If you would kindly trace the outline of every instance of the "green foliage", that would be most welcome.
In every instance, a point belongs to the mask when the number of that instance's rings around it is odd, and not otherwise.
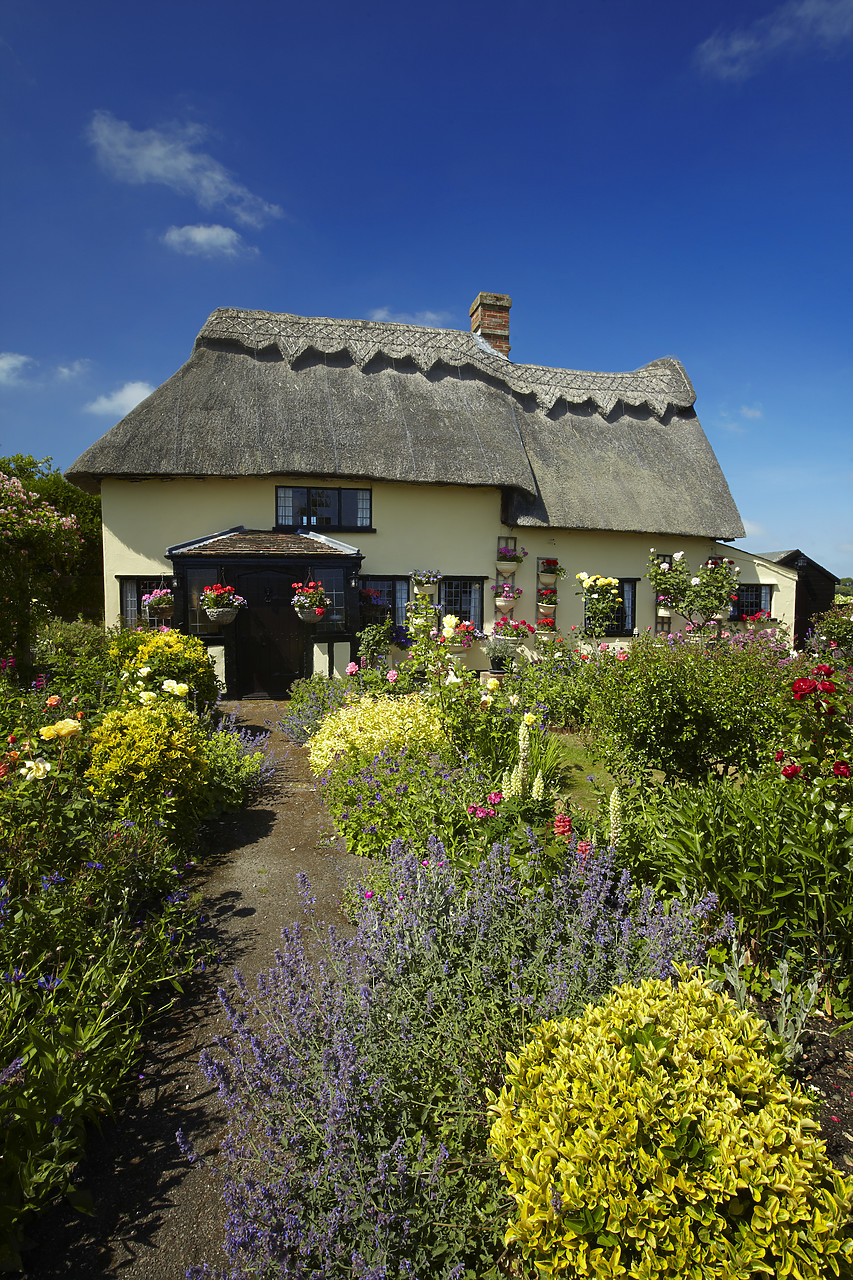
[[[550,723],[555,726],[577,729],[584,721],[597,668],[594,661],[584,661],[561,645],[551,644],[532,662],[522,664],[512,682],[513,690],[519,694],[521,702],[527,706],[538,705],[546,712]]]
[[[60,1194],[74,1194],[70,1180],[82,1155],[86,1122],[99,1122],[111,1109],[111,1099],[133,1059],[143,1022],[156,1002],[199,962],[201,951],[194,936],[195,920],[172,850],[158,834],[130,826],[93,830],[87,850],[72,850],[50,830],[13,832],[5,845],[0,873],[0,1030],[4,1053],[0,1068],[6,1078],[0,1087],[0,1268],[17,1268],[22,1219]]]
[[[247,795],[258,787],[267,764],[267,753],[263,750],[246,750],[240,736],[226,729],[212,733],[207,743],[206,753],[210,769],[205,812],[206,816],[222,811],[236,810],[241,807]]]
[[[100,624],[89,622],[81,618],[71,621],[51,618],[39,627],[34,647],[37,672],[47,676],[46,695],[60,695],[69,706],[73,697],[75,710],[82,710],[88,714],[116,701],[119,687],[118,675],[109,657],[109,648],[113,638]]]
[[[614,623],[622,600],[618,593],[619,588],[617,579],[596,574],[589,575],[583,572],[576,575],[576,579],[580,584],[580,590],[574,594],[583,597],[584,617],[584,633],[592,639],[600,639]]]
[[[94,795],[111,806],[114,812],[133,820],[161,821],[171,828],[188,830],[208,811],[207,788],[211,773],[207,736],[197,716],[181,702],[156,701],[146,706],[118,708],[108,713],[92,735],[92,763],[86,774]]]
[[[849,656],[853,656],[853,598],[838,598],[830,609],[813,617],[811,625],[814,647],[823,652],[839,649]]]
[[[212,661],[203,643],[198,637],[188,636],[174,630],[151,632],[124,632],[114,637],[110,647],[110,658],[120,671],[129,691],[142,680],[151,691],[159,689],[165,679],[189,685],[189,696],[200,712],[211,708],[217,699],[219,688]]]
[[[715,767],[743,769],[754,767],[766,752],[768,743],[780,741],[789,681],[788,667],[780,668],[775,658],[768,662],[759,650],[718,644],[712,646],[644,636],[634,641],[624,662],[605,654],[598,662],[588,707],[587,723],[612,772],[624,775],[660,770],[669,778],[700,778]]]
[[[358,634],[359,646],[358,650],[359,656],[365,658],[369,665],[373,666],[390,652],[393,623],[389,614],[384,621],[368,625]]]
[[[578,1019],[544,1022],[518,1055],[506,1055],[510,1070],[499,1098],[489,1093],[497,1117],[491,1132],[491,1149],[506,1177],[518,1210],[505,1239],[543,1274],[571,1277],[689,1276],[699,1280],[795,1273],[804,1279],[853,1274],[853,1180],[835,1173],[815,1132],[812,1102],[767,1060],[762,1025],[693,975],[676,987],[657,979],[617,988],[599,1007],[589,1006]]]

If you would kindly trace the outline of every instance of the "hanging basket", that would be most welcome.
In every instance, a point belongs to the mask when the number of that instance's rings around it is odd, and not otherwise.
[[[155,605],[149,604],[147,608],[149,616],[160,619],[168,619],[172,617],[174,613],[174,604],[162,605]]]
[[[539,604],[539,613],[544,617],[552,617],[556,611],[556,605]]]
[[[494,601],[495,607],[498,610],[505,613],[513,609],[516,602],[514,598],[496,596]]]
[[[415,594],[425,596],[431,596],[435,594],[437,586],[437,583],[421,583],[413,582],[413,587]]]
[[[509,576],[513,574],[518,570],[519,566],[518,562],[512,561],[496,560],[496,569],[504,576]]]
[[[209,620],[223,625],[233,622],[239,611],[236,607],[206,607],[205,611]]]
[[[557,574],[553,573],[543,572],[539,571],[538,578],[540,584],[547,586],[553,585],[557,580]]]
[[[309,608],[307,609],[297,609],[297,613],[300,619],[305,622],[313,623],[317,622],[322,615],[321,615],[319,610],[315,608]]]

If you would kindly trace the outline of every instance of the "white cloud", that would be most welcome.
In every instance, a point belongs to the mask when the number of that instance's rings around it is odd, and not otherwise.
[[[743,405],[740,409],[741,416],[748,419],[760,419],[763,415],[763,410],[757,406],[749,406]]]
[[[853,0],[788,0],[779,7],[750,24],[727,33],[718,31],[696,48],[694,57],[699,66],[709,74],[722,79],[743,80],[754,74],[773,57],[790,52],[801,53],[816,49],[828,54],[839,54],[845,41],[853,40]]]
[[[162,242],[175,251],[187,255],[209,257],[235,257],[258,252],[256,248],[246,245],[239,233],[231,228],[216,224],[210,225],[199,224],[180,227],[171,226],[162,237]]]
[[[154,183],[164,185],[181,194],[191,196],[203,209],[226,208],[239,223],[259,228],[272,219],[282,217],[283,209],[256,196],[234,178],[220,162],[198,148],[205,131],[199,125],[173,126],[167,129],[136,130],[128,123],[117,119],[108,112],[96,112],[89,127],[88,137],[104,170],[116,180],[134,184]]]
[[[423,311],[415,313],[393,312],[387,306],[368,311],[367,319],[374,321],[402,323],[430,327],[441,327],[453,317],[451,312],[443,312]]]
[[[57,367],[56,372],[57,377],[64,381],[70,380],[80,376],[87,372],[91,365],[91,361],[87,359],[78,359],[67,365],[61,365]]]
[[[34,363],[33,358],[22,354],[8,352],[0,354],[0,385],[15,385],[22,382],[21,374],[28,364]]]
[[[143,381],[134,381],[126,383],[116,391],[108,395],[101,395],[91,402],[84,406],[85,410],[98,415],[113,416],[117,420],[124,416],[139,403],[154,391],[155,387]]]
[[[765,527],[757,522],[744,518],[743,523],[745,531],[745,536],[752,537],[764,536],[766,533]]]

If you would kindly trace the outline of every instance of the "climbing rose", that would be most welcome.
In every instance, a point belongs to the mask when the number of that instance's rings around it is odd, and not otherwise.
[[[788,780],[792,780],[802,773],[802,767],[794,764],[790,764],[783,767],[781,771],[783,777],[784,777]]]
[[[837,777],[850,778],[850,767],[846,762],[836,761],[833,765],[833,772]]]

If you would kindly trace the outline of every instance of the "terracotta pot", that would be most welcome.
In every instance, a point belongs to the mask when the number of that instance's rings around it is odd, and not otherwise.
[[[233,622],[236,617],[239,610],[235,607],[205,607],[205,612],[209,620],[224,625]]]

